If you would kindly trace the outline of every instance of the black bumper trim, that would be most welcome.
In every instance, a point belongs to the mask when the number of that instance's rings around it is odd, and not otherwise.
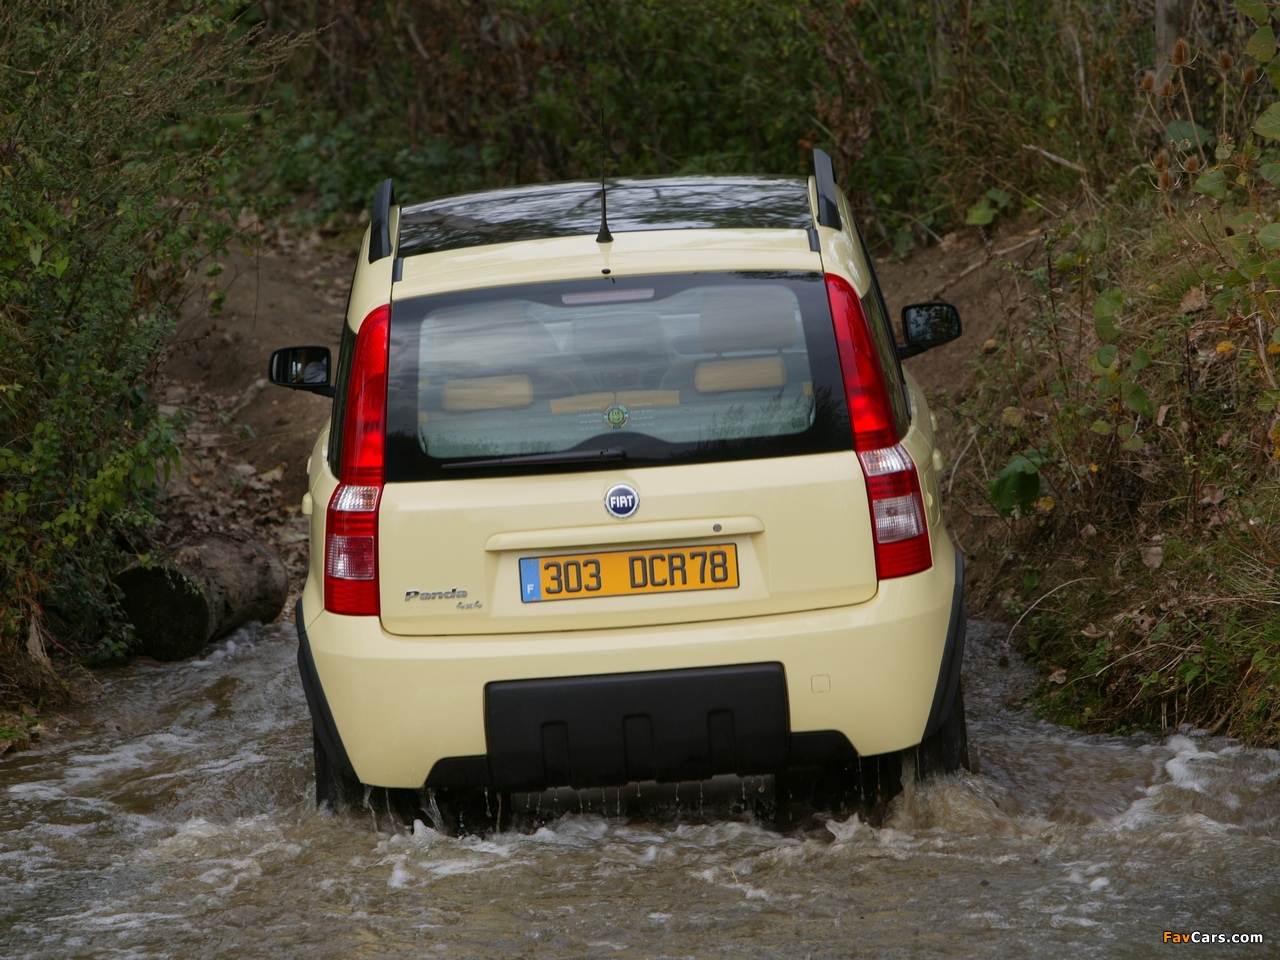
[[[488,683],[485,689],[485,725],[490,784],[501,790],[528,791],[564,786],[578,788],[614,786],[643,781],[674,782],[704,780],[726,772],[743,776],[775,772],[787,767],[790,743],[789,714],[785,674],[780,662],[705,668]]]
[[[859,758],[857,753],[843,732],[829,731],[792,732],[789,736],[789,750],[785,769],[828,766],[834,764],[851,764]],[[493,788],[487,754],[443,758],[435,763],[424,785],[434,788]],[[755,775],[783,771],[779,768],[769,771],[759,771]]]
[[[314,662],[304,624],[302,601],[300,597],[295,606],[295,624],[299,642],[298,663],[302,686],[316,735],[331,764],[348,777],[357,779],[353,766],[343,744],[322,688]]]
[[[956,549],[956,572],[949,626],[934,696],[924,735],[928,737],[937,731],[951,711],[960,684],[961,668],[967,631],[967,609],[963,594],[964,561],[961,552]]]

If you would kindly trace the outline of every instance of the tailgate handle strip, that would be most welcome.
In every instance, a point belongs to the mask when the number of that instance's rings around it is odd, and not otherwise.
[[[489,537],[484,548],[489,552],[520,551],[581,546],[721,537],[764,532],[764,523],[756,517],[730,517],[646,522],[499,533]]]

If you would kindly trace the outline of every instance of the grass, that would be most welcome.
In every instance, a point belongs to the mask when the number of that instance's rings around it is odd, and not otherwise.
[[[1033,701],[1047,717],[1094,731],[1168,730],[1185,724],[1253,743],[1280,743],[1280,424],[1280,226],[1275,220],[1280,182],[1280,59],[1270,22],[1276,5],[1258,3],[1199,20],[1168,54],[1165,69],[1139,73],[1127,133],[1133,147],[1128,170],[1104,183],[1085,177],[1073,204],[1052,220],[1041,249],[1028,260],[1006,264],[1021,295],[1000,332],[975,363],[976,385],[956,410],[976,450],[957,469],[954,513],[970,553],[977,553],[970,608],[1016,623],[1016,639],[1044,675]]]
[[[1044,675],[1034,700],[1047,717],[1095,731],[1166,730],[1185,724],[1257,743],[1280,742],[1280,537],[1280,464],[1276,425],[1277,320],[1270,301],[1272,286],[1239,274],[1259,246],[1242,244],[1242,255],[1223,255],[1232,225],[1251,207],[1243,195],[1219,201],[1183,191],[1079,213],[1058,223],[1038,256],[1016,270],[1024,295],[991,351],[976,362],[977,385],[956,411],[977,429],[978,455],[962,459],[956,480],[956,514],[966,517],[965,544],[980,555],[971,608],[1017,623],[1017,640]]]

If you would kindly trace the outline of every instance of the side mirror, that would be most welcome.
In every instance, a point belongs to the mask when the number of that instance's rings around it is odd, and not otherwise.
[[[329,397],[335,396],[335,388],[331,382],[331,353],[328,348],[317,346],[296,346],[276,350],[272,353],[269,366],[269,378],[271,383],[289,388],[305,390]]]
[[[946,302],[931,302],[911,305],[903,308],[901,316],[905,344],[897,347],[898,356],[903,359],[917,355],[928,349],[954,340],[961,335],[962,325],[958,310],[954,305]]]

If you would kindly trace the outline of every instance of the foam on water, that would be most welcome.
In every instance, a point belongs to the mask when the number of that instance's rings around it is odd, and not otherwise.
[[[1107,826],[1123,829],[1161,828],[1183,834],[1214,836],[1230,831],[1241,831],[1280,840],[1280,753],[1273,750],[1247,750],[1228,740],[1209,741],[1201,732],[1178,733],[1167,739],[1161,771],[1126,810],[1105,822]]]
[[[240,656],[251,655],[253,648],[264,626],[259,622],[253,621],[235,630],[226,638],[207,649],[203,657],[187,661],[186,665],[192,669],[203,669],[214,666],[224,661]]]
[[[891,803],[887,825],[900,830],[923,830],[939,828],[972,836],[1023,838],[1040,838],[1048,835],[1054,830],[1054,824],[1042,818],[1007,812],[1009,807],[1016,810],[1017,805],[1011,801],[1008,789],[988,779],[972,774],[963,773],[952,777],[938,778],[918,785],[908,780],[903,793]]]

